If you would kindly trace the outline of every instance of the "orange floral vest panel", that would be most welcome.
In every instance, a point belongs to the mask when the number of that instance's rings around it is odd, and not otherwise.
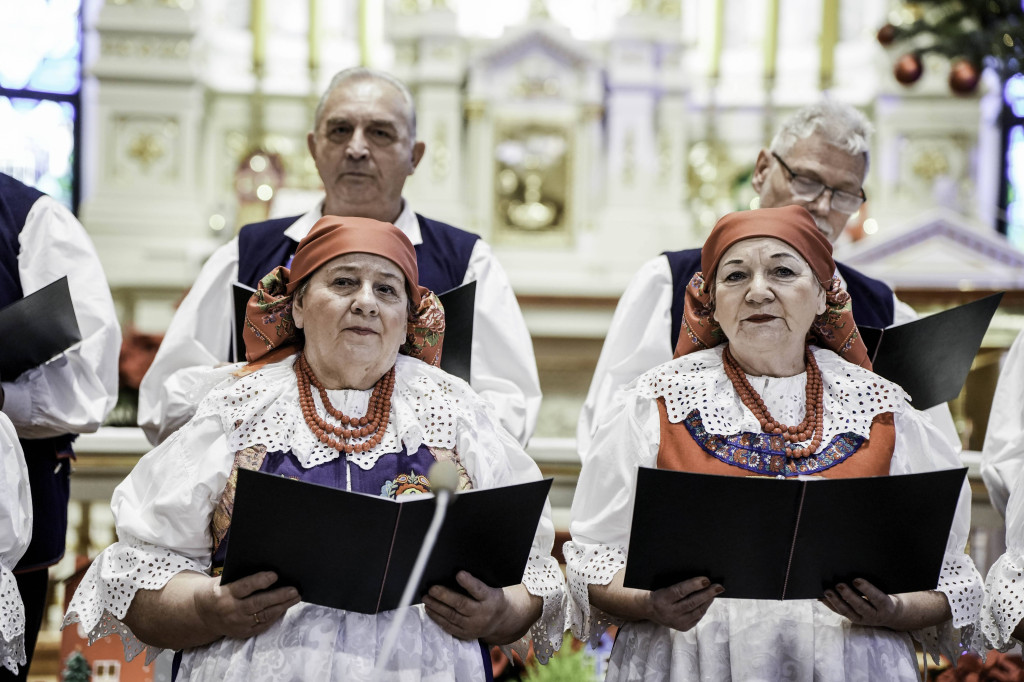
[[[669,423],[664,398],[657,398],[660,418],[660,444],[657,461],[658,468],[719,475],[744,476],[758,475],[772,476],[818,475],[830,478],[849,478],[888,475],[895,442],[895,432],[892,412],[880,413],[874,418],[868,439],[852,433],[837,435],[816,453],[805,458],[793,458],[786,456],[783,437],[770,434],[741,433],[733,436],[710,435],[704,430],[699,411],[694,410],[680,423]]]

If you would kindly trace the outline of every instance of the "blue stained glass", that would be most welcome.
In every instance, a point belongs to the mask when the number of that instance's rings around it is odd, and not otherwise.
[[[17,90],[24,89],[61,94],[74,94],[80,89],[81,79],[80,55],[81,51],[80,16],[81,0],[0,0],[0,61],[0,87]]]
[[[1024,125],[1015,125],[1009,131],[1006,162],[1007,185],[1006,194],[1006,233],[1009,240],[1016,247],[1024,250]]]
[[[0,130],[5,131],[0,137],[0,170],[48,194],[72,209],[75,148],[74,123],[78,112],[71,103],[23,98],[11,98],[0,96]]]

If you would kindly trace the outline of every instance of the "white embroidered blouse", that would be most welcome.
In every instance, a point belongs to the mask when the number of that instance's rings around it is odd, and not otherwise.
[[[104,551],[92,564],[71,602],[64,623],[80,622],[91,641],[115,632],[121,635],[129,660],[145,647],[121,621],[138,589],[158,589],[181,570],[209,572],[213,542],[209,522],[230,474],[235,451],[261,444],[269,451],[290,451],[303,467],[311,468],[339,457],[339,452],[315,440],[302,416],[291,357],[237,380],[229,374],[234,366],[213,370],[205,385],[217,383],[201,402],[193,420],[144,457],[111,497],[119,541]],[[398,356],[390,420],[383,442],[368,452],[349,456],[349,463],[368,471],[382,455],[402,451],[414,452],[422,445],[455,450],[474,488],[487,488],[540,479],[540,471],[514,438],[503,429],[489,407],[466,383],[418,360]],[[265,633],[247,640],[224,639],[185,653],[179,679],[363,679],[372,672],[381,637],[396,612],[366,615],[300,603]],[[483,671],[480,644],[459,640],[443,632],[418,605],[404,618],[399,647],[387,668],[407,679],[468,679]],[[549,555],[554,536],[549,504],[545,506],[522,582],[529,592],[544,598],[543,614],[527,636],[512,647],[524,655],[532,637],[534,652],[544,661],[560,645],[564,629],[565,589],[557,561]],[[328,392],[333,405],[350,415],[364,415],[371,391],[341,390]]]

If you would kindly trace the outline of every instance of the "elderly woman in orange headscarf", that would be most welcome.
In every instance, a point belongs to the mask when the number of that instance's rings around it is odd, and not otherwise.
[[[428,468],[438,459],[452,462],[460,473],[460,488],[484,488],[539,479],[537,467],[467,384],[435,367],[443,333],[443,315],[432,293],[419,287],[414,247],[393,225],[367,219],[324,216],[299,245],[290,269],[279,268],[264,278],[249,304],[245,332],[248,365],[214,369],[213,386],[188,424],[143,458],[111,498],[119,539],[95,560],[70,603],[65,623],[80,622],[91,641],[114,632],[121,635],[129,659],[147,646],[151,655],[163,648],[184,649],[178,680],[350,680],[371,678],[375,667],[388,679],[483,679],[491,674],[487,644],[530,644],[543,660],[561,643],[564,618],[562,577],[550,551],[554,533],[549,508],[543,514],[522,584],[504,588],[490,587],[464,571],[457,577],[465,595],[436,585],[402,620],[398,651],[385,661],[377,661],[382,635],[399,612],[365,615],[303,603],[294,587],[274,587],[276,574],[264,571],[223,586],[217,576],[230,526],[237,469],[246,468],[386,497],[416,489],[429,493]]]
[[[770,601],[730,599],[728,590],[700,575],[655,592],[624,588],[623,579],[638,466],[724,475],[854,477],[919,472],[960,466],[959,458],[927,417],[910,407],[903,390],[870,371],[864,346],[853,322],[849,297],[839,286],[829,244],[803,207],[787,207],[738,212],[721,218],[702,249],[702,269],[688,285],[684,326],[674,359],[644,374],[618,394],[595,438],[592,458],[583,465],[572,510],[572,541],[565,546],[570,593],[570,619],[576,637],[596,639],[611,622],[621,624],[611,656],[608,680],[919,680],[912,638],[957,657],[958,628],[972,621],[982,598],[981,578],[964,549],[969,530],[969,488],[962,492],[936,591],[889,595],[863,580],[837,585],[814,600]],[[728,514],[729,500],[721,500],[721,513]]]

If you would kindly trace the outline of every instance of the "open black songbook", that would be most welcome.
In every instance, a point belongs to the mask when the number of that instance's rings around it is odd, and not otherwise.
[[[278,586],[296,585],[304,602],[369,614],[397,608],[434,512],[434,497],[426,496],[400,501],[341,490],[248,470],[239,470],[235,501],[222,580],[225,584],[262,570],[274,570],[279,576]],[[416,594],[417,600],[435,583],[461,591],[454,576],[463,569],[494,588],[520,583],[552,479],[547,479],[504,487],[455,493]]]
[[[917,409],[922,410],[956,398],[963,386],[986,331],[1004,293],[1000,292],[975,301],[900,325],[884,329],[869,327],[859,327],[875,372],[901,386],[911,396],[911,404]]]
[[[66,275],[40,289],[0,309],[0,336],[3,340],[3,352],[0,356],[0,376],[6,381],[14,380],[24,372],[50,360],[81,340],[81,336]]]
[[[786,479],[721,476],[645,468],[639,470],[624,586],[653,590],[701,575],[724,586],[723,597],[778,600],[818,598],[838,583],[863,578],[888,594],[936,589],[946,544],[967,469],[963,468],[915,474],[845,479]]]
[[[438,295],[445,311],[445,332],[440,367],[446,371],[468,382],[470,377],[476,285],[475,281],[460,286]],[[243,361],[245,357],[243,334],[246,307],[251,295],[255,290],[236,281],[232,288],[235,321],[232,331],[232,361]]]

